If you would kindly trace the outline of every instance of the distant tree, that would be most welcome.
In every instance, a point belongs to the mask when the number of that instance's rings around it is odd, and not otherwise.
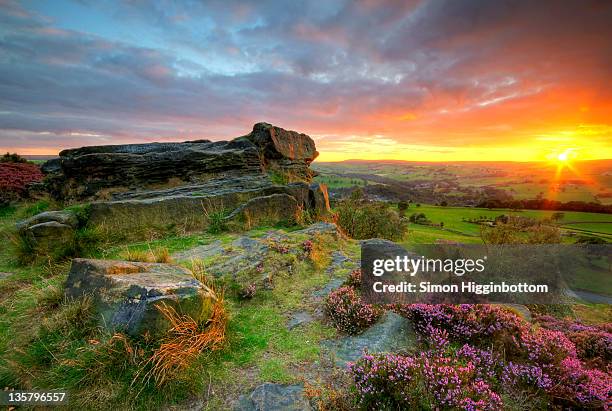
[[[357,198],[351,198],[341,201],[336,208],[338,225],[351,237],[357,239],[382,238],[394,241],[404,239],[407,229],[406,221],[401,219],[398,213],[386,204],[381,202],[370,202]]]
[[[397,206],[398,208],[399,215],[404,218],[406,210],[409,208],[409,203],[405,201],[399,201]]]
[[[551,220],[554,221],[559,221],[563,219],[564,217],[564,213],[562,212],[556,212],[551,215]]]
[[[10,153],[8,152],[1,157],[0,158],[0,162],[11,163],[28,163],[27,159],[24,158],[16,153]]]
[[[442,200],[444,201],[440,202],[440,206],[446,207],[448,204],[446,200]]]
[[[425,224],[429,222],[429,221],[424,213],[414,213],[410,215],[409,220],[410,222],[418,224]]]
[[[440,227],[443,228],[444,228],[444,222],[440,222]]]
[[[421,207],[421,205],[422,204],[418,203],[417,202],[416,207]]]

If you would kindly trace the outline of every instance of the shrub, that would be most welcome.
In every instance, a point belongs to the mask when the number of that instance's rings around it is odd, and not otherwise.
[[[394,241],[403,239],[406,233],[407,226],[396,211],[389,208],[388,204],[377,202],[369,202],[359,199],[351,198],[340,202],[336,209],[337,223],[348,236],[357,239],[382,238]]]
[[[414,213],[410,215],[409,220],[411,223],[422,224],[426,224],[431,222],[429,221],[424,213]]]
[[[578,358],[587,362],[590,366],[605,369],[612,360],[612,333],[609,332],[610,325],[606,324],[599,326],[590,326],[577,322],[564,319],[562,320],[546,315],[535,317],[539,324],[548,329],[563,332],[567,337],[575,346]]]
[[[0,205],[9,203],[21,199],[25,196],[27,186],[32,183],[41,181],[44,176],[37,165],[29,163],[0,162]]]
[[[417,333],[427,340],[432,334],[432,329],[442,329],[446,331],[451,339],[459,342],[479,344],[487,344],[496,343],[506,346],[514,341],[514,336],[518,335],[527,328],[527,324],[516,314],[496,306],[488,305],[475,305],[469,304],[457,305],[441,304],[437,305],[419,304],[411,304],[396,307],[397,312],[413,321]]]
[[[255,295],[257,290],[256,285],[257,284],[252,283],[240,289],[239,294],[240,298],[245,299],[252,299]]]
[[[228,214],[226,211],[216,211],[207,213],[208,223],[207,232],[211,234],[218,234],[228,230],[228,226],[226,218]]]
[[[360,406],[366,409],[383,409],[387,408],[396,409],[417,409],[421,398],[418,394],[420,383],[415,377],[420,367],[420,363],[411,357],[390,354],[375,356],[366,354],[354,364],[349,364],[349,370],[353,377]]]
[[[609,373],[609,325],[589,326],[567,320],[560,320],[547,316],[536,317],[542,326],[532,327],[510,312],[495,306],[477,305],[435,305],[415,304],[395,307],[396,311],[412,320],[416,330],[431,347],[423,366],[426,374],[463,382],[462,372],[473,366],[473,378],[486,384],[481,387],[484,392],[490,388],[499,387],[510,401],[527,392],[534,404],[547,404],[563,408],[596,409],[605,408],[612,393],[612,378]],[[459,403],[452,398],[459,398],[460,392],[455,390],[456,386],[439,386],[436,378],[425,379],[427,391],[436,393],[434,404],[452,408],[485,409],[489,406],[499,406],[495,400],[489,404],[473,405],[482,398],[471,396]],[[433,372],[427,371],[428,360],[436,364]],[[457,342],[470,343],[453,352]],[[450,367],[457,362],[468,368],[462,369]],[[475,387],[467,385],[465,389],[469,392]],[[602,369],[590,369],[595,365]]]
[[[561,362],[559,370],[556,374],[555,384],[551,390],[552,395],[565,401],[567,405],[576,405],[582,408],[595,409],[605,409],[609,406],[612,395],[612,377],[608,373],[598,370],[594,370],[586,369],[578,358],[568,357]]]
[[[365,409],[424,409],[457,408],[469,410],[498,410],[503,405],[500,396],[492,390],[488,383],[477,377],[474,364],[470,362],[466,364],[453,357],[427,352],[415,357],[387,354],[374,356],[366,354],[355,363],[348,366],[354,379],[359,405]]]
[[[361,287],[362,281],[362,276],[361,269],[356,269],[350,272],[348,277],[344,284],[344,285],[352,287],[357,288]]]
[[[29,162],[25,158],[21,156],[16,153],[10,153],[8,152],[1,157],[0,158],[0,163],[25,163]]]
[[[363,303],[355,290],[351,287],[344,286],[330,293],[325,302],[325,311],[332,322],[337,329],[348,334],[356,334],[376,322],[382,313],[381,309],[369,304]]]
[[[402,217],[404,216],[406,211],[409,207],[409,203],[405,201],[399,201],[397,205],[398,211],[400,216]]]

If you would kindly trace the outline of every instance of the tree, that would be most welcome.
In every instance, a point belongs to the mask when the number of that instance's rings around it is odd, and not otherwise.
[[[27,159],[24,158],[16,153],[10,153],[8,152],[0,158],[0,162],[9,163],[27,163]]]
[[[556,212],[551,215],[551,220],[554,221],[559,221],[563,219],[564,217],[564,213],[562,212]]]
[[[397,207],[398,207],[398,211],[400,216],[403,217],[405,216],[405,213],[409,206],[409,203],[405,201],[399,201]]]

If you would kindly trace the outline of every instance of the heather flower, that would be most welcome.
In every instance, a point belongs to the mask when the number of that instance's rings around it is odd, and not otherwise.
[[[382,313],[382,309],[372,305],[364,303],[359,296],[354,288],[345,286],[330,293],[325,302],[325,311],[332,322],[337,329],[348,334],[356,334],[376,322]]]
[[[488,343],[496,341],[506,342],[512,341],[513,337],[528,329],[528,325],[517,315],[501,308],[489,305],[475,305],[465,304],[459,305],[439,304],[435,305],[423,304],[410,304],[396,308],[397,312],[412,320],[417,332],[426,337],[432,327],[446,330],[452,340],[460,342],[477,343]]]
[[[311,240],[306,240],[302,242],[302,248],[306,257],[308,257],[311,255],[313,248],[313,241]]]
[[[612,404],[612,376],[608,373],[594,369],[588,369],[584,367],[580,360],[576,358],[569,357],[561,362],[558,376],[558,382],[551,391],[556,396],[565,400],[571,404],[575,404],[581,407],[588,408],[601,408],[608,409]]]
[[[540,389],[547,390],[551,388],[553,383],[550,377],[540,366],[532,365],[515,364],[511,362],[504,368],[502,376],[503,383],[507,386],[532,386]]]
[[[346,279],[345,285],[357,288],[361,287],[361,278],[362,272],[361,274],[361,269],[356,269],[350,272],[347,281]]]
[[[497,410],[503,407],[500,396],[492,390],[489,384],[476,376],[474,363],[469,362],[465,364],[455,358],[438,354],[434,352],[425,352],[418,356],[405,356],[386,354],[374,356],[366,354],[349,368],[354,380],[359,402],[362,407],[369,409],[391,408],[396,409],[417,409],[428,402],[432,409],[446,408],[458,408],[468,410]]]

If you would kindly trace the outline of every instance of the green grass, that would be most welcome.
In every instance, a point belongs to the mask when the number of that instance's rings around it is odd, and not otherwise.
[[[112,351],[109,335],[85,325],[87,315],[69,315],[79,311],[73,303],[63,301],[63,287],[69,268],[69,262],[48,264],[41,261],[24,266],[18,264],[9,246],[0,249],[0,271],[12,273],[0,281],[0,384],[7,387],[48,389],[62,387],[68,389],[75,398],[74,405],[85,409],[92,404],[104,404],[104,408],[137,409],[159,408],[166,404],[179,403],[204,392],[216,392],[206,405],[211,409],[228,408],[228,402],[257,384],[266,381],[286,383],[297,381],[304,366],[312,366],[320,356],[320,340],[335,337],[336,331],[318,321],[289,330],[285,327],[293,311],[302,310],[313,311],[309,298],[312,289],[323,286],[329,279],[322,269],[316,271],[308,261],[293,261],[292,275],[277,273],[274,291],[259,290],[253,300],[241,301],[229,292],[226,296],[230,315],[227,346],[219,352],[203,354],[190,369],[184,371],[177,380],[160,389],[132,383],[137,369],[126,361],[125,353]],[[219,240],[229,246],[238,234],[191,233],[183,236],[170,236],[151,241],[131,242],[110,245],[103,241],[87,255],[99,258],[117,258],[127,249],[135,251],[164,248],[173,253]],[[0,217],[0,228],[5,236],[17,219],[44,209],[44,204],[6,210]],[[271,252],[270,266],[286,263],[287,255]],[[258,238],[276,227],[258,227],[247,235]],[[344,245],[336,242],[324,242],[326,260],[332,247]],[[305,236],[294,235],[292,247],[299,247]],[[352,244],[349,252],[354,256],[359,249]],[[99,341],[98,345],[92,345],[91,341]],[[284,230],[292,232],[298,227]]]
[[[309,261],[297,261],[293,255],[271,252],[265,264],[266,270],[275,270],[274,290],[259,289],[252,300],[240,300],[229,287],[226,297],[229,314],[227,346],[221,351],[203,354],[173,382],[162,388],[132,384],[137,369],[127,359],[126,354],[109,343],[110,336],[92,328],[85,311],[73,302],[62,301],[61,291],[69,269],[69,262],[51,264],[40,261],[33,265],[19,266],[9,246],[0,248],[0,272],[11,272],[10,276],[0,280],[0,385],[18,388],[68,388],[75,398],[74,406],[85,408],[89,404],[104,404],[104,408],[131,409],[157,409],[169,404],[180,404],[194,396],[204,398],[206,409],[227,409],[230,401],[262,382],[295,383],[307,373],[320,367],[321,341],[337,337],[336,330],[318,320],[291,330],[286,325],[294,311],[313,312],[320,307],[309,297],[313,290],[323,287],[331,279],[325,271],[332,250],[342,250],[355,261],[359,258],[360,245],[357,241],[338,241],[322,238],[320,244],[322,252],[319,269]],[[411,224],[405,244],[432,243],[439,239],[463,242],[479,242],[479,226],[464,222],[461,218],[493,217],[509,211],[429,206],[417,208],[411,205],[406,214],[423,211],[433,223],[445,222],[445,228]],[[127,242],[110,245],[102,240],[89,255],[100,258],[118,258],[126,249],[136,251],[164,248],[173,253],[217,241],[228,247],[239,234],[225,232],[218,234],[197,232],[184,235],[172,235],[151,241]],[[18,219],[44,209],[53,208],[51,204],[39,203],[0,212],[0,234],[11,228]],[[565,213],[565,220],[598,225],[610,217],[585,213]],[[252,237],[260,237],[272,230],[282,230],[287,234],[299,228],[259,227],[246,234]],[[605,317],[605,310],[581,308],[581,317],[594,321]],[[544,218],[553,212],[528,211],[517,214]],[[305,236],[293,234],[290,247],[299,247]],[[334,274],[339,277],[345,277],[351,268],[345,267]],[[150,345],[142,344],[144,350],[150,349]],[[285,268],[292,265],[291,275]],[[99,345],[92,344],[91,340],[99,341]]]
[[[464,219],[476,219],[480,217],[494,218],[503,214],[508,215],[513,215],[534,218],[540,220],[550,218],[556,211],[534,210],[524,210],[516,211],[505,209],[495,209],[493,210],[481,208],[459,207],[448,207],[425,205],[418,207],[411,205],[406,214],[407,216],[416,212],[425,214],[430,221],[435,224],[444,223],[444,228],[449,229],[456,230],[468,236],[479,236],[480,230],[480,226],[463,220]],[[564,217],[559,223],[562,228],[566,228],[571,230],[572,227],[595,231],[608,235],[612,235],[612,215],[608,214],[577,212],[563,212]],[[586,223],[568,225],[564,222],[584,222]],[[410,228],[414,228],[413,224]]]

